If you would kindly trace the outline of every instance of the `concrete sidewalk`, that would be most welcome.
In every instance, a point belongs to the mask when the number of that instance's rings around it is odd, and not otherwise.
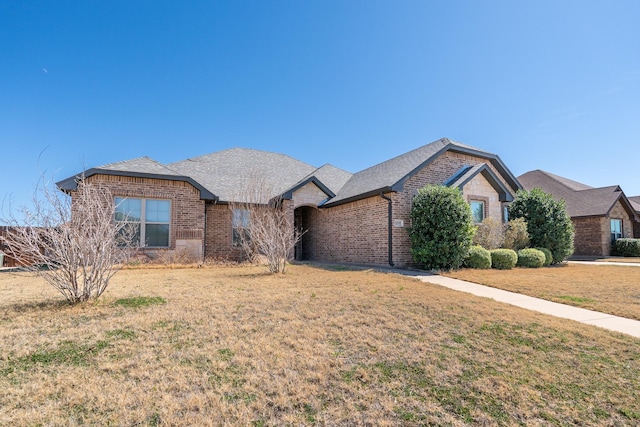
[[[477,296],[489,298],[523,308],[562,318],[570,319],[583,323],[596,326],[640,338],[640,321],[598,312],[549,301],[512,292],[498,289],[465,281],[428,273],[395,269],[385,269],[385,271],[398,273],[416,278],[422,281],[439,285],[455,290],[469,293]]]

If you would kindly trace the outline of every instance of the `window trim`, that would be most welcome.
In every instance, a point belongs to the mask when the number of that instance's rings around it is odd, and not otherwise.
[[[171,237],[172,226],[171,222],[172,206],[172,202],[170,199],[152,198],[136,197],[114,196],[115,210],[116,210],[114,216],[117,215],[117,208],[120,203],[125,200],[140,200],[140,221],[121,221],[133,224],[139,224],[139,240],[137,243],[137,247],[155,249],[163,249],[170,248],[172,240]],[[169,219],[167,222],[161,221],[147,221],[146,217],[147,201],[158,201],[167,202],[169,205]],[[146,225],[167,225],[168,227],[167,245],[157,246],[151,246],[146,244]],[[114,218],[115,222],[120,220]]]

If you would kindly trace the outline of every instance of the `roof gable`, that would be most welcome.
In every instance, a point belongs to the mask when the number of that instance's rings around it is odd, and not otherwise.
[[[496,192],[498,193],[499,201],[506,202],[514,201],[513,195],[503,184],[494,172],[488,167],[486,163],[482,163],[474,166],[467,166],[463,168],[443,184],[452,187],[457,187],[461,189],[474,178],[479,175],[483,176]]]
[[[371,196],[382,192],[401,191],[406,181],[445,152],[450,151],[481,157],[492,163],[514,190],[522,188],[518,181],[508,169],[497,155],[483,151],[473,147],[453,141],[447,138],[443,138],[366,169],[353,175],[345,184],[337,196],[324,205],[332,206]]]

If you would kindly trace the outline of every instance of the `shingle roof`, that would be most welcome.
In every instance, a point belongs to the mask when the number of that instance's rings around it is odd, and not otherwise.
[[[167,166],[183,174],[193,177],[210,191],[218,196],[221,201],[239,201],[240,194],[247,181],[253,179],[263,182],[275,195],[282,194],[316,169],[315,167],[286,155],[251,149],[233,148],[170,164]]]
[[[502,162],[497,155],[445,138],[438,140],[391,159],[373,166],[355,174],[347,181],[337,196],[329,201],[325,206],[329,206],[346,202],[371,195],[379,192],[400,191],[405,181],[420,169],[433,160],[439,155],[447,150],[458,151],[487,158],[502,172],[513,187],[517,189],[521,186]]]
[[[94,169],[128,172],[133,172],[160,175],[171,175],[180,176],[180,174],[159,162],[149,157],[145,156],[143,157],[137,158],[125,161],[117,162],[105,165],[96,168]]]
[[[540,170],[536,170],[525,173],[517,178],[528,191],[534,188],[540,188],[544,191],[551,194],[558,200],[562,199],[566,201],[567,213],[572,217],[603,216],[607,215],[616,202],[620,199],[625,208],[632,210],[631,205],[619,186],[615,185],[606,187],[595,188]]]
[[[633,196],[628,198],[632,206],[637,213],[640,214],[640,196]]]

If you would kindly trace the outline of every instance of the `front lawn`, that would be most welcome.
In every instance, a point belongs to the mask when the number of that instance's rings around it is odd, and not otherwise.
[[[465,269],[444,274],[447,276],[562,303],[620,316],[640,320],[640,267],[607,265],[588,265],[571,263],[569,264],[538,269],[518,268],[510,270],[481,270]]]
[[[0,273],[0,425],[270,425],[637,425],[640,421],[640,340],[601,329],[532,312],[400,276],[369,271],[330,271],[308,266],[292,266],[286,276],[266,276],[260,267],[122,270],[100,301],[69,307],[46,284],[21,274]]]

